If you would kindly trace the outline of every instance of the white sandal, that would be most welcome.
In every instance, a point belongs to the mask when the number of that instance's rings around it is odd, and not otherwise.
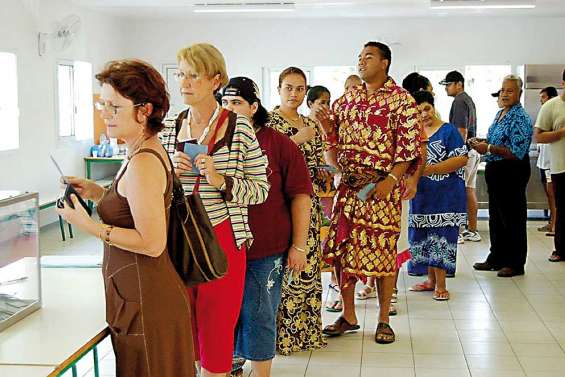
[[[376,298],[377,296],[375,287],[367,286],[364,287],[364,288],[356,293],[356,298],[360,300],[366,300],[372,298]]]

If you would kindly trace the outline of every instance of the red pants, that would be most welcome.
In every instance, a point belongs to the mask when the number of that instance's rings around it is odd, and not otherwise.
[[[231,371],[234,342],[234,333],[241,307],[245,280],[246,262],[246,253],[244,244],[239,251],[235,243],[231,223],[229,219],[214,227],[217,238],[225,253],[228,261],[228,272],[223,278],[189,288],[188,292],[191,297],[193,320],[193,332],[195,359],[201,361],[201,366],[208,371],[214,373],[225,373]]]

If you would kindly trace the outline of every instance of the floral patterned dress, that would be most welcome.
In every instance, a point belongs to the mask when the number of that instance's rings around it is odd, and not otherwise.
[[[445,174],[436,174],[421,177],[418,186],[417,193],[410,204],[409,229],[409,239],[412,258],[408,265],[408,272],[416,274],[426,274],[428,267],[434,267],[446,270],[447,274],[455,273],[457,247],[457,239],[460,226],[466,223],[466,197],[464,181],[464,168],[460,168],[453,172]],[[458,130],[451,124],[445,123],[430,137],[427,149],[427,165],[436,164],[454,157],[466,156],[468,151]]]
[[[318,349],[325,346],[326,342],[322,335],[322,322],[321,315],[322,295],[321,270],[322,258],[320,244],[320,232],[322,216],[322,209],[318,195],[325,183],[318,179],[318,167],[324,164],[323,153],[323,143],[320,132],[317,132],[315,137],[310,141],[299,146],[304,155],[313,184],[314,194],[312,198],[311,217],[307,243],[308,251],[305,271],[294,275],[289,282],[289,275],[285,274],[281,295],[281,301],[277,321],[277,352],[282,355],[289,355],[294,352]],[[296,134],[299,130],[291,124],[275,109],[271,114],[269,126],[290,137]],[[319,130],[315,122],[307,117],[301,116],[304,126],[313,126]]]

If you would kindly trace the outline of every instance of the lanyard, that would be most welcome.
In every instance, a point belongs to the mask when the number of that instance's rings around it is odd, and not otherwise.
[[[208,155],[212,155],[212,151],[214,148],[216,142],[217,136],[219,129],[229,115],[230,112],[228,110],[224,109],[224,111],[222,111],[218,121],[217,127],[216,127],[213,135],[208,145]],[[199,175],[196,180],[195,186],[194,186],[193,190],[193,194],[197,194],[198,193],[201,180],[201,176]]]
[[[209,132],[211,126],[215,121],[219,115],[220,113],[221,108],[218,103],[214,112],[209,121],[208,126],[204,129],[202,134],[200,138],[197,139],[198,144],[202,144],[202,143],[207,136]],[[190,123],[190,109],[187,117],[189,121],[187,125],[187,130],[188,140],[193,139],[191,134]]]

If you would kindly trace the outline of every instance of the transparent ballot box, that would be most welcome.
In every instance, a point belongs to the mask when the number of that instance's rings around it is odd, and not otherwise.
[[[0,331],[13,324],[41,307],[40,270],[39,250],[38,193],[22,193],[14,191],[0,191]]]

